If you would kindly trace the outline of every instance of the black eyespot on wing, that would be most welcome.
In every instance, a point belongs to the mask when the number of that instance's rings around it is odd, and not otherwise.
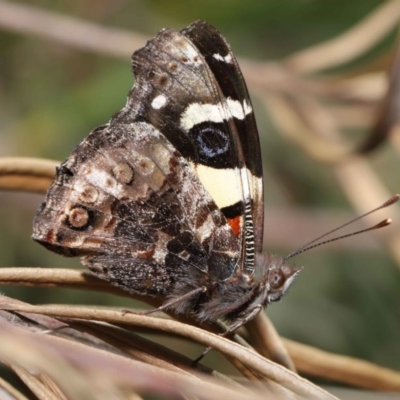
[[[230,137],[223,124],[215,123],[208,121],[195,125],[188,133],[189,136],[196,145],[197,155],[197,161],[204,165],[210,166],[216,168],[231,168],[233,160],[236,160]]]

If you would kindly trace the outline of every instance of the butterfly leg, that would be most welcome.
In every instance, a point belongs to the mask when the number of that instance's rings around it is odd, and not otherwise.
[[[147,315],[151,314],[155,312],[163,311],[178,303],[182,301],[190,298],[199,293],[203,293],[208,290],[207,289],[206,287],[199,287],[181,296],[171,299],[167,301],[159,307],[141,312],[135,312],[128,310],[122,310],[123,315],[127,314],[128,313],[140,315]]]
[[[224,332],[220,333],[219,336],[224,337],[228,336],[232,333],[234,332],[249,321],[253,319],[261,310],[264,307],[261,305],[257,305],[249,312],[243,317],[237,319],[237,321]],[[212,346],[208,346],[201,354],[201,355],[192,362],[192,365],[196,365],[212,348]]]

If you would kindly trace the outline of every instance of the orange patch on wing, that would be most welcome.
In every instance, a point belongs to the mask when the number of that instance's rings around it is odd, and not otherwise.
[[[236,237],[239,237],[241,225],[241,219],[242,217],[240,215],[234,218],[227,218],[227,221],[228,223],[231,227]]]

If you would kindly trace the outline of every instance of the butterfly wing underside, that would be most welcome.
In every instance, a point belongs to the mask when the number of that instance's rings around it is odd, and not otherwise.
[[[96,129],[82,141],[57,171],[57,176],[35,218],[33,238],[52,250],[70,256],[80,256],[83,263],[99,276],[132,292],[152,294],[170,294],[174,288],[211,278],[223,280],[229,278],[253,251],[245,234],[246,223],[252,226],[263,214],[255,207],[252,199],[262,199],[259,166],[244,161],[252,147],[259,154],[258,137],[254,138],[255,123],[245,85],[237,65],[229,73],[233,92],[224,91],[225,84],[219,84],[222,72],[208,61],[205,49],[200,48],[195,38],[206,28],[210,36],[217,35],[224,48],[233,57],[224,39],[210,26],[196,23],[181,33],[171,30],[164,30],[133,55],[133,69],[136,80],[125,107],[111,118],[109,123]],[[242,130],[251,127],[249,138]],[[235,218],[240,218],[238,226],[231,224]],[[230,201],[226,193],[230,193],[235,202]],[[212,183],[213,173],[217,182]],[[246,205],[250,211],[246,214]]]
[[[250,98],[246,84],[237,61],[227,42],[214,27],[203,21],[197,21],[183,31],[204,55],[206,61],[220,86],[222,92],[225,99],[246,99],[247,104],[251,106]],[[252,217],[254,232],[255,252],[259,254],[262,250],[263,240],[263,225],[264,219],[263,196],[263,176],[261,152],[258,132],[255,119],[253,112],[248,112],[243,119],[234,118],[235,128],[241,149],[241,160],[245,167],[248,179],[249,192],[246,192],[243,201],[247,204],[251,203]],[[229,210],[225,213],[228,214]]]

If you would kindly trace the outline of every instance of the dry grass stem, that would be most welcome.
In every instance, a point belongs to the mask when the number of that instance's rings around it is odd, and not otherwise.
[[[109,28],[75,18],[68,17],[52,12],[42,10],[36,7],[4,1],[0,1],[0,26],[4,29],[19,33],[36,36],[57,42],[86,51],[90,51],[107,56],[126,58],[130,57],[134,49],[140,47],[148,38],[144,35],[131,33],[121,29]]]
[[[296,109],[292,108],[292,103],[282,94],[275,93],[270,95],[265,95],[263,98],[265,106],[275,125],[286,138],[306,152],[308,156],[321,163],[336,163],[340,161],[351,152],[351,146],[340,143],[327,143],[326,140],[316,136],[314,131],[306,124],[299,115]]]
[[[382,182],[370,167],[365,159],[358,157],[353,157],[351,161],[345,164],[339,165],[335,167],[335,171],[336,177],[347,197],[353,206],[360,214],[375,207],[384,199],[388,199],[392,194],[383,186]],[[398,226],[398,221],[400,221],[400,212],[398,207],[392,207],[390,215],[396,223],[392,224],[398,229],[383,229],[378,234],[385,238],[384,243],[395,261],[399,269],[400,267],[400,236]],[[376,217],[373,219],[366,217],[365,221],[376,222]]]
[[[4,395],[7,399],[20,400],[29,400],[25,396],[10,384],[1,377],[0,378],[0,390]]]
[[[5,359],[18,357],[18,362],[24,364],[29,361],[30,366],[43,370],[59,384],[63,374],[68,373],[67,369],[62,369],[62,365],[66,362],[71,363],[80,369],[80,379],[85,377],[89,371],[97,377],[92,376],[98,384],[92,393],[85,393],[86,397],[81,397],[90,382],[86,381],[86,387],[76,387],[74,381],[77,377],[71,374],[72,381],[68,395],[78,396],[70,398],[106,398],[103,393],[110,393],[111,387],[108,386],[113,382],[126,387],[130,387],[140,391],[151,388],[152,392],[170,396],[179,393],[197,396],[201,394],[204,399],[216,399],[220,396],[228,396],[232,399],[242,399],[244,394],[250,395],[249,390],[243,388],[240,393],[225,386],[223,382],[204,377],[194,377],[165,370],[124,357],[97,349],[59,337],[23,332],[1,322],[1,332],[0,351]],[[317,391],[319,397],[316,397],[311,389],[308,398],[334,398],[335,397],[327,395],[323,397],[324,391]],[[251,391],[251,399],[264,398],[255,391]],[[50,355],[53,361],[51,366],[45,362]],[[96,397],[101,389],[102,396]],[[42,354],[35,358],[34,354]],[[6,341],[9,346],[3,346]],[[12,354],[18,350],[18,354]],[[106,376],[106,380],[100,378]],[[29,347],[33,351],[28,351]],[[57,353],[57,358],[53,357]],[[29,354],[29,359],[25,358]],[[81,383],[85,382],[84,378]]]
[[[291,371],[296,372],[296,368],[283,342],[272,323],[265,313],[261,313],[246,325],[249,336],[256,350],[265,357],[279,364],[284,366]]]
[[[15,374],[29,389],[38,399],[49,400],[59,400],[60,398],[52,392],[52,390],[45,385],[47,384],[42,383],[40,379],[36,376],[30,372],[23,368],[15,364],[10,364],[9,367]]]
[[[361,55],[372,47],[398,25],[400,18],[400,3],[396,0],[392,0],[384,3],[359,23],[337,37],[291,55],[286,61],[289,66],[300,73],[314,73],[323,69],[332,68],[350,61]]]
[[[53,180],[55,176],[56,167],[60,165],[59,161],[51,160],[47,160],[38,158],[18,157],[0,157],[0,175],[32,176],[46,178]]]
[[[46,160],[34,158],[10,157],[0,158],[0,190],[9,190],[30,192],[45,193],[54,178],[56,169],[59,164],[59,162],[51,160]]]
[[[132,295],[112,285],[107,282],[96,277],[85,270],[76,270],[57,268],[39,268],[25,267],[21,268],[9,267],[11,268],[3,267],[0,270],[0,284],[5,285],[10,285],[8,284],[27,286],[52,287],[60,287],[85,290],[95,290],[127,297],[143,300],[145,296]]]
[[[138,339],[137,335],[120,329],[127,328],[130,323],[140,332],[156,332],[160,330],[165,334],[179,336],[213,346],[222,351],[231,345],[226,339],[215,337],[225,342],[227,347],[219,348],[213,341],[209,341],[208,332],[200,331],[204,333],[199,336],[190,334],[192,328],[188,326],[189,331],[181,330],[182,325],[173,325],[175,321],[166,321],[162,319],[131,314],[124,315],[118,310],[96,310],[73,306],[57,307],[38,307],[36,311],[42,316],[47,315],[54,317],[80,330],[85,331],[125,351],[131,346],[131,354],[144,361],[143,357],[152,357],[154,365],[165,366],[164,362],[170,362],[185,370],[191,366],[188,359],[152,342],[148,342],[144,339]],[[47,286],[49,284],[60,287],[66,287],[79,288],[78,282],[86,285],[84,289],[97,290],[108,292],[107,284],[103,284],[96,278],[90,277],[87,281],[83,271],[31,268],[9,268],[4,270],[0,268],[0,284],[18,284],[26,282],[30,284]],[[314,371],[318,371],[317,376],[330,380],[336,380],[340,382],[358,384],[360,377],[353,378],[351,373],[347,371],[344,379],[334,368],[332,375],[329,370],[320,365],[321,357],[313,357],[312,347],[307,346],[311,353],[301,352],[301,344],[297,349],[293,341],[288,348],[290,356],[294,358],[294,363],[300,372],[313,375]],[[265,332],[270,332],[271,327],[265,326],[266,321],[263,316],[259,316],[257,321],[247,327],[261,354],[275,353],[274,361],[290,365],[280,345],[275,342],[265,344],[269,337]],[[236,353],[224,352],[227,357],[245,377],[253,381],[265,375],[263,370],[259,371],[237,357]],[[14,301],[12,309],[17,310],[16,303],[21,305],[20,312],[36,312],[31,307]],[[324,362],[330,365],[330,359],[336,360],[337,356],[324,351]],[[346,362],[350,365],[352,359],[357,367],[361,361],[347,357]],[[384,375],[385,368],[375,366],[379,376]],[[102,321],[120,326],[100,325],[92,320]],[[58,329],[64,325],[47,325],[49,329]],[[134,348],[139,345],[142,355],[135,354]],[[386,390],[392,390],[396,387],[392,380],[391,385],[386,386]],[[114,294],[119,293],[126,296],[126,293],[115,288]],[[363,376],[367,381],[372,382],[369,375]],[[306,363],[299,359],[299,354],[306,359]],[[392,376],[399,378],[398,374],[391,371]],[[116,346],[115,340],[120,340],[120,345]],[[200,367],[202,372],[211,372]],[[241,355],[247,358],[247,352]],[[381,385],[373,389],[382,389]],[[385,378],[390,382],[393,378]],[[320,350],[315,349],[317,355]],[[186,323],[191,321],[183,319]],[[40,319],[41,324],[46,323]],[[35,314],[30,314],[33,319]],[[106,336],[102,336],[102,330]]]
[[[362,153],[369,152],[384,142],[391,135],[398,135],[397,131],[399,124],[400,98],[399,94],[400,92],[400,40],[398,37],[397,44],[389,70],[389,79],[387,92],[380,103],[379,109],[379,113],[377,113],[376,121],[372,127],[369,137],[367,139],[362,145],[359,151]]]
[[[62,320],[66,318],[70,319],[89,320],[97,320],[125,327],[130,326],[142,326],[162,332],[170,332],[196,341],[208,346],[209,345],[230,357],[234,358],[251,370],[255,372],[263,379],[272,380],[282,385],[300,396],[313,396],[316,398],[326,395],[318,387],[292,373],[286,369],[263,358],[253,351],[236,344],[226,339],[189,325],[174,321],[140,315],[128,314],[123,315],[120,311],[108,310],[89,309],[84,307],[52,306],[9,305],[6,299],[2,298],[1,307],[4,310],[23,313],[31,313],[45,315]]]
[[[340,355],[330,353],[302,344],[284,338],[284,342],[288,349],[296,365],[303,373],[367,389],[379,391],[396,391],[400,392],[400,373],[389,369],[381,367],[366,361]]]
[[[71,327],[90,334],[115,347],[131,355],[137,359],[155,366],[192,375],[193,369],[192,360],[166,347],[144,338],[130,331],[108,324],[92,321],[80,321],[63,319]],[[207,368],[200,363],[194,367],[200,372],[210,374],[214,373],[211,369]]]

